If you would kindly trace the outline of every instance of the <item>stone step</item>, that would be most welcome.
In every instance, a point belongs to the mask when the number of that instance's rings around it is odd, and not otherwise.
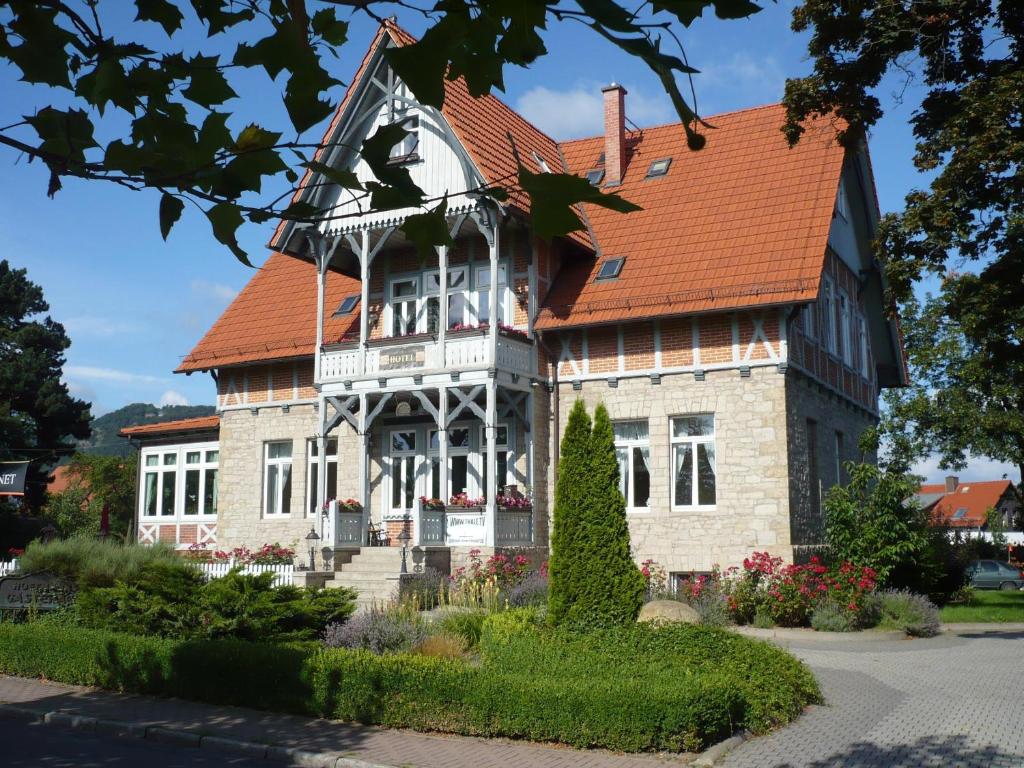
[[[373,573],[391,575],[397,576],[400,571],[401,561],[393,561],[376,560],[364,561],[357,558],[349,563],[342,565],[336,573]]]
[[[388,582],[397,584],[400,576],[396,573],[357,571],[343,571],[335,573],[333,580],[342,583],[346,583],[350,582],[355,583]]]
[[[378,560],[389,560],[401,557],[401,547],[362,547],[359,551],[352,559]]]

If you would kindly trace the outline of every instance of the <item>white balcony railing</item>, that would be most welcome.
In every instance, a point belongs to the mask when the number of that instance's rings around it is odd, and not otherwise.
[[[361,352],[358,346],[342,347],[324,350],[321,357],[321,381],[332,381],[377,376],[382,373],[460,370],[493,367],[521,374],[534,374],[536,365],[533,345],[525,340],[499,335],[496,361],[490,361],[489,337],[483,331],[470,334],[451,335],[447,338],[443,361],[439,342],[434,337],[426,335],[395,339],[388,343],[375,342],[365,351],[365,369],[361,361]]]

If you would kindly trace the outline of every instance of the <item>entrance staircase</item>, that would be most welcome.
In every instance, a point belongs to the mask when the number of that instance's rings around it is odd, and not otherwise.
[[[354,590],[357,595],[357,610],[365,610],[375,604],[382,606],[397,596],[401,563],[401,547],[362,547],[356,555],[347,563],[337,566],[333,576],[327,579],[325,586],[329,588],[346,587]]]

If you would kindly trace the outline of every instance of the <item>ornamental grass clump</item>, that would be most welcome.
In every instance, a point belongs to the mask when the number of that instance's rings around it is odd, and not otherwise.
[[[74,582],[80,587],[111,586],[118,581],[131,581],[148,566],[157,564],[180,571],[194,573],[195,569],[180,558],[170,546],[160,543],[150,546],[135,544],[125,544],[113,539],[102,540],[89,536],[76,536],[61,540],[30,543],[20,558],[20,567],[23,572],[47,571]]]

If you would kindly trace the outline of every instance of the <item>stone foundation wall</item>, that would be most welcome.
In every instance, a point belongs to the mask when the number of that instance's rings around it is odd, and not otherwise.
[[[575,400],[581,396],[591,412],[600,401],[606,405],[613,420],[645,419],[649,421],[651,490],[650,508],[628,513],[634,557],[639,561],[650,558],[670,572],[709,571],[715,564],[725,567],[739,563],[754,550],[765,550],[788,559],[792,558],[789,517],[789,483],[787,442],[786,377],[774,368],[754,368],[746,378],[737,371],[710,371],[703,382],[688,374],[663,376],[659,385],[647,379],[622,379],[614,389],[605,382],[585,381],[577,392],[568,382],[560,387],[560,434]],[[715,416],[716,478],[716,506],[697,510],[672,510],[670,503],[671,476],[670,417],[713,412]],[[553,475],[549,478],[548,493],[553,494]]]

